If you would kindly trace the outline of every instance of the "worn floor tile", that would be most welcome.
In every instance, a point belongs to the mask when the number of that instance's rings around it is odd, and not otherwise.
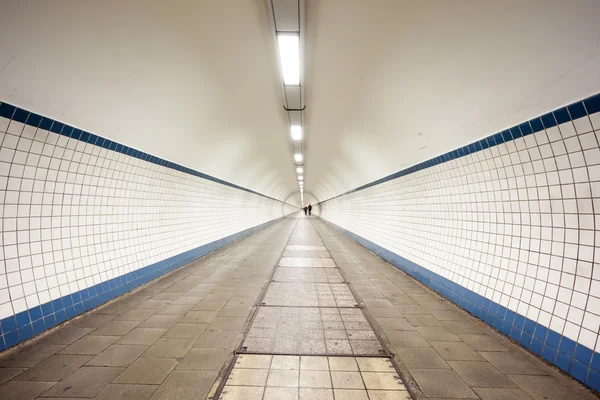
[[[449,363],[452,367],[461,377],[466,383],[472,387],[516,388],[514,383],[490,364],[484,361],[483,362],[471,361],[450,361]]]
[[[96,355],[100,353],[112,344],[116,342],[119,338],[118,336],[103,336],[87,335],[70,345],[59,351],[58,354],[71,354],[92,355]]]
[[[531,400],[532,398],[527,394],[520,389],[494,388],[472,388],[478,395],[482,400]]]
[[[198,339],[208,326],[207,324],[195,323],[187,323],[181,322],[177,323],[172,327],[169,330],[165,335],[165,337],[185,339]]]
[[[473,349],[477,351],[501,352],[505,352],[509,351],[508,347],[501,342],[497,339],[491,336],[487,335],[482,335],[462,334],[458,336]]]
[[[436,368],[443,369],[450,369],[450,367],[436,351],[432,348],[403,348],[398,350],[398,354],[404,363],[409,369],[418,368],[423,368],[432,369]]]
[[[42,343],[37,343],[36,345],[23,348],[22,351],[13,353],[9,356],[4,357],[0,359],[0,366],[5,367],[32,367],[64,348],[66,345],[58,345]]]
[[[87,365],[94,366],[104,366],[123,367],[127,367],[143,354],[148,349],[148,345],[127,345],[115,344],[117,345],[112,345],[88,362]]]
[[[116,378],[112,383],[141,384],[161,384],[164,380],[175,367],[177,363],[176,359],[158,358],[139,358]]]
[[[90,360],[93,356],[83,355],[69,355],[55,354],[28,370],[19,375],[15,378],[16,380],[29,381],[57,382],[63,379],[77,369]]]
[[[193,347],[196,348],[219,348],[230,349],[237,345],[237,344],[241,338],[240,332],[230,331],[204,331],[200,337],[195,343]]]
[[[52,387],[56,383],[50,382],[33,382],[11,381],[0,385],[0,399],[15,400],[32,400]]]
[[[221,395],[220,400],[263,400],[264,387],[254,387],[232,386],[225,386]]]
[[[93,399],[96,400],[148,400],[159,386],[155,385],[127,384],[110,384]]]
[[[447,361],[482,361],[484,360],[479,354],[466,344],[462,342],[429,341],[430,345]]]
[[[169,375],[152,396],[152,400],[190,400],[205,399],[211,388],[217,376],[217,371],[185,371],[177,370],[170,373]]]
[[[130,320],[113,320],[96,329],[93,333],[93,335],[100,336],[122,336],[126,334],[138,325],[139,325],[140,321]]]
[[[74,326],[70,326],[61,329],[49,335],[48,337],[44,338],[42,342],[48,344],[59,344],[68,345],[76,341],[82,337],[86,335],[95,330],[95,328],[87,328]]]
[[[1,367],[0,368],[0,385],[8,381],[26,370],[26,368]]]
[[[427,397],[450,398],[476,398],[478,397],[464,381],[453,371],[441,369],[414,369],[410,372],[423,392]]]
[[[560,384],[554,379],[548,376],[522,375],[507,375],[518,387],[536,400],[553,400],[576,399],[572,392],[566,387]]]
[[[78,369],[66,378],[51,388],[48,392],[44,393],[44,396],[55,397],[93,397],[99,393],[115,378],[124,370],[124,368],[110,367],[88,367],[87,366]]]
[[[505,374],[526,375],[547,375],[543,372],[533,364],[526,359],[524,354],[513,352],[479,352],[479,354],[500,371]]]
[[[121,338],[118,342],[118,344],[130,344],[147,345],[151,345],[155,342],[164,334],[169,330],[161,328],[141,328],[139,327],[134,329],[126,335]]]
[[[184,339],[160,338],[141,356],[148,358],[175,358],[184,357],[194,343],[196,339]]]
[[[215,371],[219,370],[232,355],[230,351],[222,349],[204,348],[191,348],[178,365],[176,369],[193,370],[204,370]]]

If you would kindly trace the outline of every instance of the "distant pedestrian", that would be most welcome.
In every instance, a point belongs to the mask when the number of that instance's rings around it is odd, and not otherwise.
[[[309,203],[308,210],[308,214],[310,217],[312,209],[312,205],[310,204]]]
[[[306,205],[303,209],[305,215],[307,215],[308,208]]]

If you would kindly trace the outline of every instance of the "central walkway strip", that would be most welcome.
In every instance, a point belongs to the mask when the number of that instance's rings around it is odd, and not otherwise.
[[[294,229],[284,252],[273,271],[271,280],[263,293],[249,327],[227,373],[213,398],[224,400],[395,400],[411,398],[393,364],[389,353],[370,325],[340,270],[309,219],[301,218]]]

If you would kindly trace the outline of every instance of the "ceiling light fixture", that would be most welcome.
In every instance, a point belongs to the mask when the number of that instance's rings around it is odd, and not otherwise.
[[[304,179],[303,176],[298,176],[298,180],[301,181],[305,180]]]
[[[294,141],[298,141],[302,139],[302,127],[298,125],[292,125],[290,131],[291,129],[291,134],[292,138]]]
[[[296,162],[302,162],[303,158],[302,154],[297,153],[294,157]]]
[[[303,172],[303,168],[301,167],[297,167],[296,169],[297,173],[301,173]]]
[[[285,85],[300,85],[300,70],[299,47],[299,35],[297,34],[282,33],[278,35],[278,43],[284,82]]]

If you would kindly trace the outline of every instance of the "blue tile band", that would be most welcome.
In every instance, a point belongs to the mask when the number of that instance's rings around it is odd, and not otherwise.
[[[0,351],[4,350],[35,336],[67,320],[94,308],[131,290],[225,246],[233,242],[267,227],[285,218],[284,216],[231,235],[153,264],[139,269],[41,305],[0,320]]]
[[[388,262],[485,322],[531,351],[596,391],[600,391],[600,354],[520,314],[514,312],[458,284],[372,242],[327,220],[319,217],[323,221]]]
[[[573,120],[589,115],[600,112],[600,93],[593,96],[558,109],[539,117],[530,120],[521,124],[497,133],[457,149],[384,177],[320,202],[317,204],[321,204],[334,199],[395,179],[474,153],[496,146],[502,143],[508,142],[558,125]]]

